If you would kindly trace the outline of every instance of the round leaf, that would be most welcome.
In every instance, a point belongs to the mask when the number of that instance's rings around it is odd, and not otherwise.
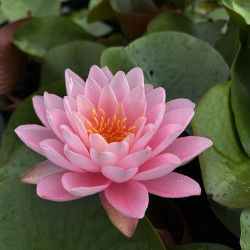
[[[127,47],[115,47],[106,49],[103,53],[101,59],[101,66],[107,66],[114,73],[120,70],[128,72],[131,68],[139,66],[143,69],[144,75],[146,82],[152,83],[156,87],[162,86],[166,88],[167,100],[184,97],[196,102],[204,92],[215,83],[227,80],[229,74],[229,70],[227,65],[223,59],[209,44],[184,33],[172,32],[165,31],[154,33],[136,40]]]
[[[37,196],[33,185],[24,184],[20,182],[18,178],[14,178],[0,184],[0,202],[1,206],[0,213],[0,243],[1,249],[51,249],[77,250],[86,249],[90,250],[105,249],[123,250],[154,249],[164,250],[165,249],[146,217],[140,221],[133,237],[129,239],[116,230],[109,220],[101,204],[97,195],[92,196],[69,202],[54,202],[43,200]]]
[[[99,44],[91,42],[83,41],[75,41],[70,43],[57,47],[48,51],[44,56],[42,64],[42,68],[41,85],[43,86],[47,84],[52,83],[64,79],[64,72],[66,68],[70,68],[72,70],[77,74],[78,74],[87,78],[89,70],[92,65],[99,65],[100,59],[101,54],[105,47]]]
[[[200,162],[203,178],[204,186],[207,194],[213,195],[212,199],[223,205],[234,208],[244,207],[250,204],[250,161],[243,151],[236,131],[230,104],[230,87],[229,83],[223,83],[211,88],[202,98],[196,107],[195,112],[196,113],[192,121],[193,131],[195,135],[203,136],[208,138],[213,141],[213,146],[208,149],[200,155]]]
[[[64,44],[71,41],[87,38],[90,36],[82,29],[79,25],[68,19],[63,17],[43,17],[41,18],[33,19],[28,21],[22,25],[17,31],[14,36],[14,42],[17,47],[26,53],[38,58],[42,58],[46,51],[57,46]]]
[[[241,226],[241,236],[240,243],[242,250],[246,250],[250,249],[250,207],[248,207],[242,212],[240,220]]]

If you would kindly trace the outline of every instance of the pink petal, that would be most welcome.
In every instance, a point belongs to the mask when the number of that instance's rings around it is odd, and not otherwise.
[[[123,101],[125,97],[129,94],[130,91],[126,76],[125,76],[124,72],[120,71],[116,73],[116,74],[112,80],[110,84],[111,88],[112,88],[119,103]]]
[[[114,115],[116,115],[117,121],[119,120],[123,120],[125,117],[125,115],[122,103],[119,103],[116,108]]]
[[[108,144],[106,140],[99,134],[90,134],[89,137],[90,148],[92,148],[96,150],[97,152],[101,152],[105,151],[106,148]]]
[[[64,110],[64,106],[63,99],[60,97],[54,94],[50,94],[47,92],[45,92],[44,95],[44,104],[46,109],[60,109]]]
[[[59,141],[52,139],[47,139],[49,140],[45,140],[40,143],[41,150],[44,156],[46,156],[51,162],[60,167],[73,171],[82,172],[82,169],[74,165],[68,161],[64,155],[64,144],[63,144]]]
[[[155,123],[159,116],[159,114],[163,112],[164,109],[165,111],[165,103],[161,103],[156,105],[146,112],[147,121],[146,124]]]
[[[125,157],[119,162],[118,166],[124,168],[124,169],[128,169],[138,167],[146,161],[150,154],[151,150],[148,146],[147,148],[134,153],[129,154]]]
[[[134,123],[134,127],[135,126],[137,127],[133,130],[133,134],[134,133],[136,134],[135,141],[137,141],[140,137],[142,133],[143,129],[147,119],[146,117],[142,116],[143,117],[139,117]]]
[[[162,151],[169,145],[178,137],[182,130],[182,126],[179,124],[169,124],[159,129],[156,133],[153,138],[149,143],[148,145],[152,148],[152,152],[150,156],[151,159]]]
[[[95,111],[95,107],[91,101],[84,96],[83,95],[79,95],[77,98],[77,108],[78,112],[89,120],[92,120],[93,118],[93,114],[92,110],[94,109]]]
[[[100,192],[99,195],[101,202],[103,206],[106,211],[109,218],[115,227],[123,234],[128,237],[132,237],[136,228],[138,223],[138,219],[126,216],[114,208],[108,201],[105,196],[104,192]]]
[[[101,69],[107,78],[109,82],[111,82],[113,78],[113,75],[110,71],[106,65],[105,67],[101,68]]]
[[[139,86],[130,91],[130,93],[124,98],[123,102],[122,102],[125,113],[125,115],[127,111],[134,108],[134,106],[138,101],[139,100],[143,98],[144,100],[144,91],[143,87]]]
[[[47,120],[46,111],[44,103],[44,98],[41,96],[34,96],[32,99],[34,108],[37,115],[43,124],[47,127],[49,127],[48,121]]]
[[[131,148],[133,144],[135,139],[135,135],[133,134],[128,135],[124,140],[123,138],[123,142],[124,142],[128,143],[129,147],[130,148]]]
[[[88,78],[92,78],[102,89],[106,84],[109,84],[109,82],[106,76],[103,72],[98,66],[95,65],[91,67]]]
[[[192,179],[184,175],[178,173],[172,172],[162,177],[156,179],[145,181],[140,182],[147,187],[148,192],[162,197],[177,198],[186,197],[194,195],[200,195],[201,191],[201,189],[198,183]]]
[[[85,156],[89,156],[89,154],[88,150],[85,145],[81,140],[68,126],[64,125],[61,126],[61,131],[64,138],[67,144],[77,153]]]
[[[132,178],[135,180],[148,180],[158,178],[167,174],[171,172],[181,163],[180,159],[176,156],[172,154],[161,154],[147,161],[142,165],[140,166],[139,170],[135,176]]]
[[[63,137],[61,133],[60,127],[61,125],[65,125],[70,126],[70,125],[69,121],[65,112],[59,109],[51,109],[46,111],[48,121],[51,128],[57,136],[58,138],[64,142],[65,142]]]
[[[149,110],[155,106],[156,105],[161,103],[165,103],[166,96],[165,94],[165,90],[163,88],[159,87],[159,88],[154,89],[148,93],[145,97],[147,104],[147,110]]]
[[[64,152],[69,161],[73,163],[76,167],[77,166],[83,170],[93,172],[98,172],[100,171],[100,167],[97,166],[90,158],[77,153],[72,151],[68,145],[66,144],[64,148]]]
[[[102,89],[98,84],[96,81],[91,78],[88,78],[86,82],[84,94],[85,97],[91,101],[94,105],[96,107],[98,106],[99,100],[102,90]]]
[[[127,118],[126,124],[128,128],[129,127],[132,126],[136,120],[142,116],[144,116],[146,111],[147,105],[145,100],[144,99],[140,99],[134,106],[134,107],[126,111],[126,115],[125,115]],[[131,131],[134,132],[134,130]]]
[[[85,82],[77,75],[69,69],[66,69],[65,72],[66,85],[67,95],[68,96],[73,98],[76,99],[76,97],[80,94],[84,95],[84,88]]]
[[[55,139],[57,138],[53,131],[52,130],[42,126],[38,125],[22,125],[18,127],[15,130],[16,133],[19,137],[26,145],[34,150],[39,153],[42,154],[42,152],[40,148],[40,142],[46,139]]]
[[[117,100],[114,93],[112,89],[109,85],[105,85],[102,91],[99,101],[98,108],[104,110],[107,116],[107,118],[113,118],[113,116],[115,112],[116,108],[118,104]]]
[[[79,114],[80,113],[74,112],[74,118],[77,128],[79,135],[82,140],[87,148],[89,148],[89,143],[88,134],[85,127],[84,123],[86,120],[86,118]]]
[[[128,169],[126,170],[122,168],[115,166],[104,166],[101,170],[102,174],[109,179],[114,182],[120,183],[123,182],[127,181],[133,177],[136,173],[138,169],[137,167]]]
[[[144,78],[142,69],[138,67],[137,67],[135,68],[134,68],[128,72],[126,76],[130,89],[131,90],[138,86],[144,87]]]
[[[145,92],[146,95],[154,89],[152,84],[146,83],[148,84],[144,84],[144,88]]]
[[[74,195],[81,196],[81,197],[91,195],[99,192],[105,189],[110,185],[110,181],[103,176],[102,174],[96,173],[78,173],[70,172],[72,173],[67,173],[63,176],[62,181],[63,187],[69,192]]]
[[[120,183],[113,183],[104,191],[107,199],[110,204],[121,213],[127,216],[140,219],[141,218],[143,218],[148,205],[149,199],[147,190],[144,185],[135,181],[126,181],[128,182]]]
[[[106,149],[104,150],[110,152],[111,152],[117,155],[119,159],[120,159],[127,155],[129,150],[129,144],[127,142],[123,141],[121,142],[113,142],[108,144]]]
[[[41,179],[49,175],[59,172],[65,171],[66,170],[60,167],[47,160],[45,161],[40,163],[36,165],[24,172],[21,176],[21,181],[25,183],[33,184],[37,184]]]
[[[111,152],[97,152],[95,149],[91,148],[90,151],[90,155],[93,161],[99,165],[99,166],[116,165],[119,160],[118,156],[115,154]]]
[[[177,138],[174,142],[167,147],[164,151],[165,152],[171,153],[177,155],[180,159],[182,163],[187,161],[193,158],[205,150],[212,145],[212,141],[206,138],[195,136],[189,136],[187,137]]]
[[[67,96],[65,96],[64,99],[64,107],[66,115],[70,124],[72,128],[75,133],[79,133],[78,132],[75,121],[74,120],[74,116],[73,112],[76,112],[77,110],[76,100],[71,97]]]
[[[61,202],[66,201],[72,200],[80,198],[69,193],[63,188],[62,183],[62,178],[65,173],[68,173],[65,171],[63,172],[55,173],[51,175],[47,176],[42,179],[41,179],[37,185],[37,195],[44,199]]]
[[[183,128],[182,127],[182,132],[190,122],[194,115],[194,112],[192,108],[181,108],[179,109],[178,109],[165,113],[164,117],[162,121],[161,126],[164,126],[170,124],[181,124]]]
[[[169,112],[176,109],[185,108],[189,108],[194,109],[195,105],[194,103],[187,99],[179,98],[180,99],[175,99],[170,101],[166,103],[166,112]]]

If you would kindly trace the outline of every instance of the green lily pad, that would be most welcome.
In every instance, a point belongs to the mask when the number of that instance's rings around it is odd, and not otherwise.
[[[196,102],[204,92],[215,83],[227,80],[229,76],[229,69],[226,63],[220,55],[216,52],[214,48],[207,43],[184,33],[166,31],[151,34],[136,40],[127,47],[115,47],[106,49],[101,56],[101,66],[107,66],[114,73],[120,70],[127,72],[132,68],[137,66],[141,67],[144,73],[145,81],[151,83],[156,87],[163,86],[166,90],[167,100],[178,98],[188,98]]]
[[[24,23],[17,31],[14,36],[14,44],[21,50],[28,54],[33,56],[37,58],[42,58],[47,50],[63,44],[67,43],[71,41],[82,39],[87,39],[91,37],[77,24],[67,18],[63,17],[50,17],[43,17],[35,19],[30,20]]]
[[[31,96],[23,101],[21,105],[18,108],[13,114],[4,133],[2,147],[0,157],[0,182],[14,176],[22,174],[26,170],[36,164],[44,160],[44,157],[27,147],[17,136],[14,131],[16,127],[22,124],[41,124],[35,113],[33,108]],[[65,92],[64,81],[59,83],[50,85],[34,93],[36,95],[43,95],[44,91],[56,94],[60,96],[64,96]]]
[[[186,17],[184,15],[172,13],[163,13],[152,20],[148,25],[147,30],[147,34],[153,33],[161,31],[174,31],[183,32],[189,34],[207,42],[213,45],[221,36],[220,31],[223,26],[224,26],[225,22],[226,21],[220,20],[219,20],[215,22],[208,22],[194,23]]]
[[[1,7],[2,11],[6,17],[9,21],[14,21],[23,18],[31,16],[34,17],[49,16],[54,15],[59,15],[60,13],[61,4],[61,0],[52,0],[54,1],[48,0],[17,0],[19,1],[13,0],[2,0],[1,3]]]
[[[98,195],[94,195],[77,200],[68,202],[54,202],[43,200],[36,195],[35,186],[21,183],[18,178],[13,178],[1,183],[0,186],[0,202],[1,206],[0,213],[0,245],[1,249],[38,249],[36,250],[49,249],[54,250],[58,249],[71,250],[86,249],[90,250],[107,249],[121,250],[125,249],[132,250],[156,249],[163,250],[165,249],[156,233],[146,217],[140,221],[133,237],[129,239],[116,230],[109,220],[99,200]]]
[[[189,244],[177,246],[168,248],[170,250],[204,250],[232,250],[232,248],[220,244],[206,243],[192,243],[194,244]]]
[[[234,113],[237,130],[243,147],[249,157],[250,157],[250,84],[249,86],[250,78],[249,72],[250,62],[250,49],[242,49],[239,53],[237,58],[233,66],[231,72],[232,80],[232,89],[231,93],[232,97],[232,108]]]
[[[91,42],[85,41],[75,41],[55,48],[48,51],[44,56],[42,63],[41,86],[42,86],[64,79],[64,73],[66,68],[70,68],[72,70],[77,74],[81,75],[82,77],[87,78],[88,72],[92,65],[99,65],[100,59],[101,54],[105,47],[99,44]]]
[[[240,242],[241,248],[242,250],[246,250],[250,249],[250,207],[249,207],[245,209],[241,215],[240,221],[241,225],[241,237]]]
[[[244,207],[250,204],[250,160],[242,150],[242,147],[235,128],[234,119],[230,103],[230,83],[222,83],[212,88],[205,94],[197,105],[195,111],[196,112],[192,122],[193,131],[195,135],[203,136],[208,138],[213,141],[213,146],[208,149],[200,155],[200,162],[203,178],[203,183],[207,194],[211,194],[213,200],[225,206],[236,208]]]
[[[222,5],[225,7],[231,17],[232,18],[240,25],[246,26],[244,25],[250,25],[250,2],[247,0],[221,0]]]

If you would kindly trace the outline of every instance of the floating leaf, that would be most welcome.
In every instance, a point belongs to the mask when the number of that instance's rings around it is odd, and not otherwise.
[[[211,194],[213,200],[225,206],[236,208],[244,207],[250,204],[250,161],[243,151],[236,131],[232,112],[230,104],[230,83],[224,83],[211,88],[202,98],[196,107],[195,112],[196,113],[192,121],[193,131],[195,135],[203,136],[208,138],[213,141],[213,146],[200,155],[200,162],[203,178],[204,186],[207,194]]]
[[[4,14],[9,21],[14,21],[22,18],[29,17],[36,17],[45,16],[58,15],[60,14],[61,0],[52,0],[54,1],[48,0],[17,0],[19,1],[13,0],[1,0],[1,9]]]
[[[143,69],[144,75],[146,82],[152,83],[156,87],[163,86],[166,90],[167,100],[184,97],[196,102],[204,92],[215,83],[227,80],[229,76],[229,70],[227,65],[221,56],[209,44],[184,33],[172,32],[165,32],[154,33],[136,40],[127,47],[115,47],[106,49],[103,53],[101,59],[101,66],[107,66],[114,73],[120,70],[128,72],[131,68],[139,66]]]
[[[99,65],[100,58],[101,54],[105,47],[99,44],[91,42],[85,41],[75,41],[70,43],[57,47],[48,51],[43,58],[42,67],[41,85],[43,86],[47,84],[52,83],[56,81],[64,79],[64,73],[66,68],[70,68],[72,70],[76,73],[87,78],[88,73],[91,66],[95,64]]]
[[[21,183],[18,178],[14,178],[0,184],[0,202],[1,206],[0,213],[0,241],[1,249],[56,249],[75,250],[86,249],[90,250],[103,249],[110,249],[121,250],[125,249],[132,250],[143,249],[148,250],[152,249],[163,250],[165,249],[146,217],[140,221],[133,237],[129,239],[125,237],[112,225],[104,211],[99,200],[98,195],[94,195],[77,200],[66,202],[54,202],[43,200],[37,196],[34,186]]]
[[[38,58],[42,58],[46,51],[57,46],[76,40],[90,38],[90,37],[79,25],[68,19],[64,17],[44,17],[40,18],[34,19],[28,21],[20,27],[14,36],[14,42],[17,47],[26,53]]]
[[[241,248],[242,250],[246,250],[250,249],[250,207],[249,207],[245,209],[241,215],[240,221],[241,225],[241,237],[240,242]]]
[[[250,49],[242,49],[239,53],[237,58],[233,66],[231,71],[232,79],[232,89],[231,93],[232,97],[232,108],[234,113],[236,126],[242,145],[249,158],[250,156],[250,83],[250,76],[249,72],[250,64]]]
[[[9,94],[13,89],[20,79],[20,77],[24,69],[25,61],[25,55],[21,52],[13,45],[12,40],[14,34],[21,24],[27,21],[27,19],[23,19],[18,21],[11,23],[5,26],[0,31],[0,95]]]

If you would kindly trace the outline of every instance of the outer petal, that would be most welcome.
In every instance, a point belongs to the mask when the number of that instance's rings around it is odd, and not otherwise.
[[[110,84],[110,85],[114,92],[116,96],[117,100],[119,103],[123,101],[125,97],[129,94],[130,91],[126,76],[125,76],[124,72],[120,71],[116,73],[116,74],[112,80]]]
[[[121,183],[127,181],[133,177],[136,173],[138,169],[137,167],[128,169],[126,170],[122,168],[115,166],[104,166],[101,170],[102,174],[109,179],[114,182]]]
[[[127,216],[140,219],[141,218],[143,218],[148,205],[149,199],[147,190],[144,185],[135,181],[126,181],[128,182],[120,183],[113,183],[104,191],[107,199],[111,205],[121,213]]]
[[[60,97],[54,94],[51,94],[47,92],[45,92],[44,95],[44,100],[45,108],[48,109],[61,109],[63,110],[64,108],[63,99]]]
[[[66,173],[68,173],[66,171],[62,172],[61,172],[50,175],[40,180],[37,186],[37,193],[41,198],[54,201],[59,201],[59,202],[72,200],[76,199],[81,198],[76,196],[69,193],[63,188],[61,180],[62,180],[62,176]]]
[[[96,82],[96,81],[91,78],[88,78],[86,82],[84,94],[85,97],[91,101],[94,105],[96,107],[98,106],[99,100],[102,90],[102,89]]]
[[[91,148],[90,151],[90,155],[93,161],[99,165],[99,166],[116,165],[119,160],[118,156],[115,154],[111,152],[97,152],[95,149]]]
[[[169,154],[165,153],[167,154],[162,154],[155,157],[147,161],[142,165],[140,166],[139,170],[135,176],[132,178],[135,180],[146,180],[155,179],[163,176],[171,172],[181,163],[180,159],[176,156],[172,154]]]
[[[22,125],[18,127],[15,130],[16,133],[19,137],[26,145],[34,150],[39,153],[42,154],[42,152],[40,148],[40,142],[47,139],[55,139],[57,138],[53,131],[52,130],[42,126],[38,125]]]
[[[77,95],[82,94],[84,94],[84,88],[85,82],[77,75],[69,69],[67,69],[66,68],[65,73],[66,84],[67,96],[73,97],[72,98],[76,99]]]
[[[90,134],[89,137],[90,148],[92,148],[99,152],[101,152],[105,151],[105,150],[108,145],[107,141],[99,134]]]
[[[154,89],[152,84],[146,83],[145,82],[144,87],[145,93],[146,95]]]
[[[159,196],[173,198],[186,197],[194,195],[198,195],[201,193],[201,189],[198,183],[192,179],[179,173],[172,172],[160,178],[155,179],[146,181],[142,181],[141,183],[146,186],[148,192]]]
[[[105,67],[101,68],[101,69],[107,78],[109,82],[111,82],[113,78],[113,75],[110,71],[106,65]]]
[[[134,68],[127,73],[126,78],[127,78],[130,89],[131,90],[138,86],[144,87],[144,78],[142,69],[138,67]]]
[[[165,94],[165,90],[163,88],[159,87],[159,88],[154,89],[145,96],[145,97],[147,104],[147,110],[149,110],[156,105],[161,103],[165,103],[166,96]]]
[[[187,99],[181,98],[177,99],[175,99],[170,101],[166,103],[166,112],[169,112],[176,109],[183,108],[189,108],[194,109],[195,105],[194,103]]]
[[[69,122],[73,130],[77,133],[78,133],[78,132],[75,121],[74,120],[74,115],[73,113],[77,111],[77,107],[76,100],[71,97],[67,96],[65,96],[64,99],[64,109]]]
[[[64,125],[63,124],[60,128],[63,136],[67,144],[77,153],[85,156],[89,156],[89,152],[85,145],[81,140],[68,126]]]
[[[124,169],[128,169],[138,167],[146,161],[150,154],[151,150],[148,146],[147,148],[137,152],[130,154],[129,154],[125,157],[119,162],[118,166],[123,168]]]
[[[44,98],[41,96],[34,96],[32,99],[34,108],[37,115],[43,124],[47,127],[49,127],[49,125],[47,119],[45,106],[44,102]]]
[[[163,151],[166,152],[171,153],[177,155],[180,159],[182,163],[187,161],[193,158],[205,150],[212,145],[212,141],[206,138],[195,136],[187,136],[189,137],[184,137],[178,138],[170,145]]]
[[[83,197],[97,193],[105,189],[110,185],[110,181],[101,174],[97,173],[77,173],[71,172],[65,174],[62,179],[62,183],[64,188],[69,192],[74,195]]]
[[[105,196],[104,192],[100,192],[99,194],[101,202],[103,206],[107,213],[107,214],[111,221],[118,230],[126,236],[128,237],[132,237],[136,228],[138,221],[138,219],[129,217],[121,213],[112,206],[108,201]]]
[[[65,169],[61,168],[49,161],[45,161],[36,165],[24,172],[21,176],[21,181],[25,183],[34,184],[38,184],[39,181],[43,178],[49,175],[59,172],[65,171]]]
[[[98,66],[94,65],[95,66],[92,66],[90,70],[89,75],[88,77],[91,78],[96,81],[97,84],[102,88],[107,84],[109,84],[108,78],[106,76],[103,72]]]
[[[182,130],[182,126],[179,124],[169,124],[159,129],[156,133],[154,137],[150,142],[148,145],[152,148],[152,152],[150,156],[150,158],[154,157],[155,156],[161,152],[169,145],[178,137]]]
[[[82,172],[83,170],[69,162],[64,155],[63,149],[64,151],[64,146],[61,142],[53,139],[49,139],[41,142],[40,145],[43,155],[47,157],[50,161],[54,163],[54,164],[66,169],[73,171]]]
[[[71,162],[75,165],[82,169],[86,171],[93,172],[98,172],[100,171],[100,167],[97,166],[91,159],[87,157],[76,153],[71,150],[70,149],[68,145],[66,144],[64,148],[64,152],[66,156],[69,160]]]

